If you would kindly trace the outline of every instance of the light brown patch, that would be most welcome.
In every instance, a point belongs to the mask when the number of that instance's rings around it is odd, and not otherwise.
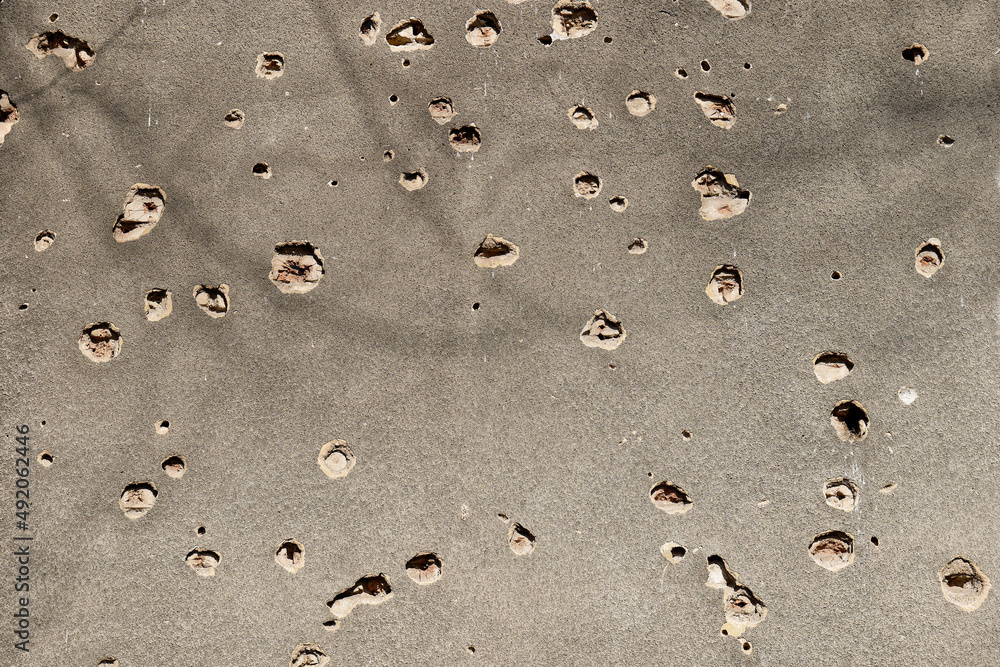
[[[141,518],[154,506],[158,493],[155,486],[149,482],[139,482],[126,485],[121,493],[119,501],[120,508],[127,518],[135,520]]]
[[[823,568],[836,572],[852,564],[854,559],[853,538],[850,534],[838,531],[829,531],[815,536],[810,545],[808,551],[812,559]]]
[[[255,71],[257,77],[268,80],[272,80],[280,77],[284,74],[285,60],[284,55],[279,52],[266,52],[258,55]]]
[[[324,444],[319,453],[317,463],[323,472],[330,478],[340,478],[349,474],[356,464],[356,456],[344,440],[337,439]]]

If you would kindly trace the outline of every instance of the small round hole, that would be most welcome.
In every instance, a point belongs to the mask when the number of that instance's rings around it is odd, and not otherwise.
[[[52,13],[49,17],[48,19],[50,22],[54,22],[58,20],[60,14],[56,13]]]
[[[46,420],[42,420],[40,423],[40,425],[44,427],[47,423]]]
[[[681,434],[683,439],[687,440],[692,438],[692,434],[687,430],[682,430]]]
[[[410,67],[411,64],[409,60],[408,59],[404,59],[403,61],[402,59],[402,65],[405,69],[406,68]]]
[[[842,274],[838,271],[833,271],[831,274],[831,279],[836,280],[840,280],[842,276]]]
[[[391,150],[386,150],[383,154],[383,162],[387,162],[391,161],[394,157],[394,152]]]
[[[876,536],[872,536],[871,538],[871,542],[875,547],[879,546],[879,540]]]
[[[205,535],[207,529],[203,526],[197,526],[196,531],[197,535],[201,536]]]
[[[647,475],[648,477],[652,477],[652,473],[650,472],[648,472]]]
[[[28,309],[29,305],[26,303],[22,303],[18,308],[23,311],[24,310]]]
[[[686,548],[680,546],[676,546],[671,548],[671,556],[676,559],[683,558],[686,554]]]
[[[956,143],[954,139],[948,135],[940,135],[937,140],[938,145],[945,146],[950,146]]]
[[[329,181],[328,186],[332,188],[337,187],[338,187],[339,183],[337,180],[333,180]]]
[[[398,101],[398,96],[394,94],[393,94],[389,96],[389,100],[391,104],[395,105]]]
[[[474,646],[470,645],[466,647],[467,652],[470,654],[475,654],[476,650]]]
[[[686,79],[688,76],[688,74],[684,68],[679,68],[675,70],[675,76],[682,79]]]
[[[609,363],[609,369],[611,370],[615,370],[616,368],[616,366],[613,361]]]
[[[745,62],[743,66],[745,68],[743,69],[749,70],[753,67],[752,66],[750,62]]]
[[[260,162],[255,164],[252,168],[252,174],[265,180],[271,178],[271,170],[268,164],[263,162]]]
[[[45,467],[51,466],[54,460],[52,455],[48,451],[44,451],[39,454],[37,459],[39,463]]]
[[[729,633],[728,632],[724,627],[721,631],[721,634],[724,636],[728,636]]]
[[[474,311],[478,311],[480,308],[480,303],[478,302],[474,302],[472,305],[472,310]]]
[[[551,36],[547,35],[542,36],[537,38],[538,42],[547,47],[551,45],[553,41]]]
[[[611,36],[607,36],[604,38],[604,42],[607,44],[609,44],[613,42],[613,38]]]
[[[702,71],[707,72],[709,72],[711,68],[710,64],[705,60],[703,60],[700,64]]]

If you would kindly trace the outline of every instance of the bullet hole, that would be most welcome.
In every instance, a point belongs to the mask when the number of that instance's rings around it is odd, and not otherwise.
[[[670,563],[678,563],[682,561],[687,554],[687,549],[673,541],[669,541],[661,546],[661,553]]]
[[[84,328],[78,342],[78,346],[83,355],[93,362],[98,363],[109,362],[120,354],[122,346],[122,340],[120,332],[116,326],[108,322],[91,323]]]
[[[724,559],[714,553],[707,560],[708,577],[706,587],[723,589],[723,609],[726,623],[719,632],[724,636],[739,637],[745,630],[756,626],[766,618],[767,608],[753,593],[747,586],[738,583],[738,574],[730,571]]]
[[[989,578],[981,571],[975,563],[965,558],[958,556],[950,561],[940,570],[938,574],[942,592],[946,600],[966,611],[971,612],[979,608],[987,596],[991,587]]]
[[[530,554],[534,551],[536,544],[535,536],[527,529],[519,523],[511,523],[508,532],[508,545],[511,551],[517,556],[522,556]]]
[[[473,304],[472,305],[472,310],[474,311],[479,310],[479,302],[477,301]]]
[[[615,350],[626,337],[627,333],[619,320],[603,309],[595,310],[593,317],[588,320],[580,334],[580,340],[586,347],[596,347],[608,350]]]
[[[943,265],[944,257],[940,240],[936,238],[931,238],[916,248],[915,255],[915,269],[917,273],[925,277],[929,278],[935,274]]]
[[[649,492],[651,502],[659,509],[664,512],[672,515],[683,514],[689,511],[693,504],[688,494],[679,487],[667,481],[663,481],[654,485]]]
[[[55,240],[55,233],[49,230],[41,230],[36,236],[34,240],[34,248],[36,252],[43,252],[53,245]]]
[[[476,651],[476,648],[472,645],[470,645],[466,647],[467,652],[472,655],[474,655]]]
[[[745,17],[749,12],[749,3],[744,3],[743,0],[707,0],[711,6],[719,12],[726,18],[732,20],[737,20]]]
[[[815,376],[821,383],[826,384],[845,378],[851,373],[854,366],[853,362],[844,354],[836,352],[824,352],[817,355],[813,361],[813,368]]]
[[[589,0],[562,0],[554,6],[551,13],[552,17],[553,36],[562,39],[571,39],[586,36],[595,30],[598,18],[597,14]]]
[[[640,237],[637,237],[628,245],[627,249],[630,254],[639,255],[644,254],[648,249],[649,244],[646,240]]]
[[[597,175],[586,172],[578,172],[573,177],[573,188],[574,196],[585,199],[593,199],[598,195],[602,187],[601,179]]]
[[[303,294],[309,292],[317,286],[324,274],[324,267],[323,258],[318,248],[307,241],[291,241],[275,245],[271,269],[269,276],[270,281],[284,294]]]
[[[743,69],[749,70],[753,67],[752,66],[750,62],[745,62],[743,66],[745,68]]]
[[[710,64],[706,61],[705,60],[701,61],[700,66],[703,72],[709,72],[711,68]]]
[[[879,489],[879,492],[888,495],[892,494],[896,489],[898,485],[895,483],[888,483]]]
[[[364,19],[359,30],[359,38],[364,46],[372,46],[376,43],[379,32],[381,28],[382,22],[379,12],[375,12]]]
[[[824,485],[823,492],[825,498],[825,502],[828,506],[848,512],[852,511],[857,505],[859,498],[859,490],[856,484],[850,479],[843,477],[828,480]]]
[[[688,78],[688,74],[686,70],[682,68],[677,68],[674,73],[676,77],[680,79],[684,79]]]
[[[97,663],[98,667],[119,667],[119,661],[112,657],[104,657]]]
[[[614,370],[618,367],[613,363],[615,362],[610,362],[609,364],[609,368],[610,370]]]
[[[20,114],[16,107],[11,101],[8,94],[4,91],[0,89],[0,145],[2,145],[6,137],[12,130],[14,125],[18,123],[20,119]]]
[[[409,191],[413,191],[421,189],[427,184],[429,177],[426,171],[422,167],[416,171],[412,172],[404,172],[400,174],[399,182],[403,188]]]
[[[65,34],[60,30],[33,35],[25,47],[40,59],[42,59],[51,54],[61,59],[66,67],[72,71],[81,71],[94,62],[95,52],[86,41]]]
[[[170,315],[172,311],[172,295],[170,291],[166,289],[158,288],[149,291],[146,295],[144,301],[144,313],[147,320],[151,322],[159,321]]]
[[[222,284],[215,287],[204,285],[196,285],[193,289],[193,295],[197,306],[204,312],[211,317],[218,318],[224,317],[227,313],[229,308],[229,288],[227,284]]]
[[[912,62],[916,65],[919,65],[926,61],[929,57],[929,51],[923,46],[915,42],[912,46],[902,49],[902,55],[903,59]]]
[[[836,404],[831,413],[831,422],[839,439],[846,442],[862,441],[866,438],[869,428],[869,421],[868,414],[860,403],[853,401],[842,401]]]
[[[477,266],[484,268],[495,268],[503,266],[509,266],[516,262],[519,257],[519,247],[502,238],[488,234],[474,253],[474,261]]]
[[[605,36],[604,38],[604,42],[607,44],[609,44],[613,42],[613,38],[610,36]]]
[[[330,478],[340,478],[346,476],[356,465],[356,456],[344,440],[337,439],[324,444],[319,453],[317,463],[323,472]]]
[[[329,658],[318,645],[311,643],[301,643],[296,646],[293,652],[290,660],[289,667],[325,667],[329,662]]]
[[[328,187],[333,188],[335,188],[339,186],[339,181],[335,179],[328,181]]]
[[[494,13],[490,11],[482,10],[484,11],[477,11],[473,17],[469,19],[466,25],[466,40],[473,46],[479,48],[487,48],[493,45],[497,40],[502,30],[500,23]]]
[[[745,654],[750,654],[753,648],[751,643],[745,640],[741,645],[741,651]]]
[[[609,201],[609,205],[612,210],[616,212],[624,212],[627,208],[629,203],[627,198],[620,196],[613,196]]]
[[[833,271],[831,274],[831,279],[834,280],[840,280],[842,276],[842,274],[838,271]]]
[[[873,546],[878,547],[879,545],[879,540],[877,536],[871,536],[870,540]]]
[[[730,265],[720,265],[715,269],[705,290],[709,298],[718,305],[725,305],[741,298],[744,291],[742,273],[737,267]]]
[[[260,162],[253,165],[252,170],[253,175],[265,180],[271,179],[272,171],[268,164],[263,162]]]
[[[411,67],[411,63],[409,59],[403,59],[401,63],[402,67],[407,68]]]
[[[333,632],[340,628],[340,621],[336,619],[329,619],[322,622],[322,626],[329,632]]]
[[[832,531],[815,536],[809,547],[809,554],[816,563],[822,567],[831,571],[837,571],[850,565],[854,560],[853,537],[846,533],[838,531]]]
[[[903,387],[901,387],[896,394],[903,405],[911,405],[918,397],[918,393],[915,389]]]
[[[546,47],[551,46],[553,40],[550,35],[545,35],[537,37],[537,41]]]
[[[684,440],[689,440],[693,437],[692,436],[691,432],[687,430],[681,430],[681,435]]]
[[[567,114],[574,126],[578,129],[595,129],[599,126],[599,122],[591,110],[584,106],[579,105],[569,109]]]
[[[940,135],[937,139],[937,144],[943,146],[948,147],[952,146],[955,142],[953,138],[947,135]]]
[[[431,100],[428,104],[428,111],[432,119],[441,126],[450,121],[457,113],[450,98],[446,97],[438,97]]]
[[[203,536],[206,534],[206,530],[205,526],[198,526],[196,529],[196,534],[199,536]]]
[[[735,124],[736,112],[734,107],[730,98],[724,95],[715,95],[699,92],[695,92],[693,96],[706,118],[710,120],[711,124],[728,130]]]
[[[449,130],[449,143],[454,150],[460,153],[473,153],[478,151],[482,142],[482,137],[480,131],[474,123]]]
[[[183,456],[174,455],[164,459],[161,463],[161,467],[167,476],[173,479],[178,479],[182,478],[186,470],[186,463]]]
[[[748,190],[741,189],[735,175],[725,173],[709,165],[696,176],[691,185],[701,195],[699,213],[704,220],[711,221],[727,219],[743,213],[747,209],[753,194]]]
[[[388,162],[394,159],[394,152],[391,150],[386,150],[383,154],[383,160],[384,162]]]
[[[399,99],[397,95],[393,94],[389,96],[389,101],[391,106],[393,106],[397,103]]]
[[[270,80],[282,77],[285,63],[284,57],[281,53],[275,52],[273,53],[263,53],[258,56],[255,71],[257,77]]]
[[[432,48],[435,41],[433,37],[426,29],[421,21],[415,18],[410,18],[399,23],[388,32],[385,38],[392,52],[423,50]]]
[[[406,572],[410,579],[416,583],[422,585],[429,585],[435,583],[442,575],[442,563],[440,557],[436,554],[432,552],[426,552],[417,555],[410,559],[405,566]]]
[[[655,110],[656,104],[656,98],[652,94],[638,90],[634,90],[626,97],[626,106],[630,114],[636,117],[643,117]]]
[[[50,22],[54,22],[58,20],[60,14],[56,13],[51,13],[48,19]]]
[[[17,308],[22,311],[23,311],[28,309],[29,305],[28,303],[23,303]]]
[[[47,451],[43,451],[37,456],[37,461],[44,467],[49,467],[53,464],[54,458],[52,454]]]
[[[352,586],[338,593],[333,600],[327,603],[333,616],[338,619],[342,619],[352,612],[358,605],[375,605],[380,604],[392,597],[393,593],[388,579],[383,574],[363,576]]]
[[[40,424],[42,427],[46,426],[47,422],[44,420],[43,419],[40,423]]]
[[[297,573],[304,565],[304,548],[302,544],[294,539],[288,539],[280,544],[275,554],[275,562],[284,569],[292,574]]]
[[[224,117],[224,124],[228,127],[234,129],[240,129],[243,127],[245,120],[245,115],[243,111],[239,109],[231,109]]]
[[[155,423],[154,427],[157,434],[163,435],[167,435],[169,433],[169,429],[170,425],[168,420],[160,420]]]
[[[189,552],[185,557],[185,562],[198,576],[207,577],[215,576],[216,570],[221,561],[221,557],[216,551],[195,549]]]
[[[138,519],[145,515],[154,505],[158,492],[154,484],[147,482],[127,484],[123,489],[119,501],[120,508],[129,519]]]
[[[136,183],[127,193],[123,206],[123,212],[117,219],[113,228],[113,238],[119,243],[133,241],[152,231],[162,216],[165,206],[165,194],[161,188],[143,183]]]

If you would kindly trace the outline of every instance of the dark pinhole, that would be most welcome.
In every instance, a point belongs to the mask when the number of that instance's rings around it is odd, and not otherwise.
[[[951,137],[947,135],[940,135],[937,140],[938,145],[946,146],[950,146],[954,144],[955,140]]]
[[[24,310],[25,310],[30,306],[26,303],[22,303],[18,308],[23,311]]]
[[[544,46],[549,47],[552,43],[552,37],[548,35],[540,36],[536,40]]]
[[[648,472],[647,475],[648,477],[652,477],[652,473],[650,472]]]
[[[913,44],[913,45],[902,50],[902,57],[906,60],[919,65],[926,60],[929,54],[928,50],[923,46],[919,44]]]
[[[684,439],[686,440],[691,438],[692,434],[687,430],[682,430],[681,434]]]
[[[871,538],[871,542],[875,547],[879,546],[879,540],[876,536],[872,536]]]
[[[59,15],[60,14],[56,13],[52,13],[49,17],[48,21],[53,22],[58,21]]]
[[[262,163],[257,163],[252,167],[252,172],[257,175],[261,175],[265,174],[269,172],[269,168],[266,163],[260,162]]]
[[[46,426],[47,422],[44,420],[43,419],[40,423],[41,426]]]
[[[205,535],[207,529],[203,526],[198,526],[196,529],[196,533],[200,536]]]
[[[836,280],[840,280],[842,276],[842,274],[838,271],[833,271],[831,274],[831,279]]]
[[[404,59],[402,62],[402,66],[405,68],[411,67],[410,66],[411,64],[409,60],[408,59]]]
[[[745,62],[743,68],[744,66],[744,69],[748,70],[752,68],[752,66],[750,62]]]
[[[686,554],[686,549],[681,546],[676,546],[671,549],[671,556],[676,559],[683,558]]]
[[[720,633],[724,636],[728,636],[729,633],[728,633],[727,629],[723,628]]]
[[[336,180],[333,180],[329,181],[328,186],[332,188],[338,186],[339,182]]]
[[[609,365],[609,369],[613,370],[616,369],[616,364],[615,366],[614,362],[610,362]]]
[[[42,462],[51,464],[53,461],[53,457],[49,452],[44,452],[39,455],[39,461]]]
[[[36,288],[33,288],[32,287],[31,292],[35,293],[37,291]]]
[[[466,647],[466,650],[471,654],[475,654],[476,650],[474,646],[470,645]]]
[[[686,70],[682,68],[678,68],[675,72],[675,75],[682,79],[684,79],[688,77]]]
[[[394,157],[394,152],[391,150],[386,150],[383,154],[383,160],[387,162],[392,160]]]
[[[711,67],[709,63],[705,60],[702,60],[700,64],[702,71],[706,72],[710,71]]]
[[[474,302],[472,305],[472,310],[474,311],[478,311],[480,308],[480,303],[478,302]]]
[[[607,36],[604,38],[604,42],[608,44],[612,43],[613,42],[613,38],[611,36]]]
[[[398,100],[399,99],[397,95],[393,94],[389,96],[389,99],[390,103],[395,104]]]

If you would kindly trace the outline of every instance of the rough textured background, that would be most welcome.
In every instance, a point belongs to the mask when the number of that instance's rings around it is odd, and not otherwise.
[[[285,665],[298,641],[319,642],[335,664],[645,665],[994,664],[997,595],[971,615],[944,601],[936,571],[959,553],[999,580],[996,382],[999,303],[996,282],[998,10],[985,3],[756,3],[748,19],[730,23],[701,0],[596,4],[600,22],[592,35],[543,47],[551,4],[385,3],[376,6],[313,2],[8,2],[0,3],[0,82],[23,116],[0,149],[3,474],[2,538],[13,535],[14,425],[32,426],[32,652],[25,658],[5,629],[0,663],[93,665],[109,654],[126,666]],[[721,592],[705,587],[705,556],[720,553],[770,610],[764,623],[746,632],[754,653],[721,636]],[[274,244],[309,238],[326,257],[326,276],[308,296],[282,295],[267,279]],[[691,180],[708,163],[735,174],[754,197],[746,213],[724,224],[701,221]],[[166,213],[151,235],[119,245],[110,233],[127,189],[140,181],[166,191]],[[365,573],[386,572],[396,593],[386,604],[356,610],[333,635],[324,632],[325,602]],[[33,34],[58,27],[95,47],[96,63],[78,74],[24,50]],[[453,98],[461,123],[476,122],[484,141],[474,159],[454,152],[425,106],[439,94]],[[856,536],[856,561],[838,574],[818,568],[805,552],[813,534],[837,528]],[[104,319],[122,329],[123,353],[110,364],[92,364],[75,347],[82,327]],[[841,399],[859,399],[873,419],[868,440],[852,446],[835,439],[828,412]],[[596,308],[608,308],[629,330],[614,353],[582,346],[578,331]],[[384,43],[385,28],[410,15],[421,18],[438,43],[430,51],[393,55]],[[717,307],[703,292],[713,268],[730,261],[743,271],[747,293],[731,306]],[[471,254],[488,231],[519,244],[522,257],[512,268],[479,269]],[[739,118],[730,132],[711,126],[690,97],[696,90],[733,95]],[[347,439],[359,463],[345,479],[327,480],[314,461],[322,443]],[[155,507],[139,521],[126,520],[116,502],[124,484],[149,480],[161,491]],[[847,352],[857,365],[850,378],[824,387],[812,375],[811,358],[827,348]],[[665,478],[683,486],[695,502],[686,516],[667,516],[648,502],[649,486]],[[464,24],[478,8],[494,10],[504,29],[495,47],[475,50],[464,39]],[[228,282],[232,307],[224,319],[206,318],[190,296],[194,284]],[[822,483],[841,474],[861,485],[860,507],[848,515],[823,504]],[[433,586],[417,587],[402,572],[407,558],[427,549],[442,555],[445,576]],[[946,264],[928,281],[913,270],[914,248],[930,236],[941,238]],[[536,552],[518,559],[508,550],[501,511],[535,532]],[[273,563],[274,549],[288,536],[305,544],[306,567],[293,577]],[[172,289],[175,311],[156,324],[143,318],[142,296],[155,286]],[[215,578],[197,578],[182,557],[198,545],[223,555]],[[590,203],[572,196],[571,175],[582,169],[600,174],[605,189]],[[272,82],[254,77],[256,56],[273,49],[286,55],[285,74]],[[658,108],[644,119],[628,115],[623,100],[636,87],[655,94]],[[357,27],[375,9],[385,21],[377,46],[361,46]],[[582,102],[599,114],[597,131],[577,131],[565,111]],[[423,166],[431,182],[417,193],[399,187],[398,172]],[[184,479],[167,479],[158,463],[172,453],[188,459]],[[658,548],[671,539],[694,551],[668,568]],[[899,54],[916,40],[931,52],[919,69]],[[58,233],[54,247],[36,254],[31,241],[43,227]],[[225,128],[221,117],[234,106],[247,112],[243,130]],[[624,250],[635,235],[651,243],[641,257]],[[269,182],[250,176],[258,160],[274,169]],[[911,407],[896,398],[901,385],[919,390]],[[616,193],[631,200],[624,214],[606,206]],[[56,458],[47,470],[33,460],[43,448]],[[153,432],[158,419],[170,419],[169,436]],[[5,581],[4,618],[15,596]]]

